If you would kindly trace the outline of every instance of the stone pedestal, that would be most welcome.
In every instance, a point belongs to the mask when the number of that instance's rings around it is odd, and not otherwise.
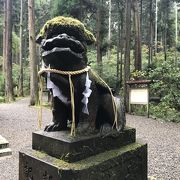
[[[10,148],[9,147],[9,142],[4,138],[0,135],[0,157],[8,156],[12,154],[12,152]]]
[[[126,128],[123,132],[119,133],[114,132],[104,137],[99,134],[88,136],[84,135],[75,137],[70,137],[69,132],[43,132],[41,131],[33,133],[32,149],[31,147],[25,149],[20,152],[19,161],[19,180],[126,180],[147,180],[147,145],[136,142],[135,137],[135,129],[130,128]]]

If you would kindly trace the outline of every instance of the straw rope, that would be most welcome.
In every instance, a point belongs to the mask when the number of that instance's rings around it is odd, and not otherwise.
[[[38,119],[38,128],[41,129],[42,123],[42,101],[43,87],[43,81],[42,76],[39,76],[39,100],[38,104],[39,104]]]
[[[108,85],[99,75],[95,73],[91,70],[92,75],[96,77],[98,80],[99,78],[103,85],[105,85],[107,87],[110,93],[112,101],[112,104],[115,118],[114,116],[114,122],[112,128],[113,129],[116,124],[116,129],[118,130],[117,114],[117,107],[113,94],[111,89]]]
[[[113,96],[112,92],[110,88],[104,80],[99,76],[92,71],[88,65],[86,68],[80,70],[74,71],[63,71],[55,69],[45,68],[40,70],[38,73],[40,81],[40,93],[39,91],[40,97],[39,101],[40,109],[38,123],[40,128],[41,127],[42,121],[42,97],[43,85],[43,81],[41,75],[46,72],[55,73],[63,75],[67,75],[69,77],[70,91],[71,99],[72,117],[71,135],[71,136],[75,136],[75,112],[74,95],[74,88],[71,76],[81,74],[89,71],[90,69],[93,76],[94,76],[102,82],[108,89],[110,93],[112,100],[112,104],[115,117],[114,118],[114,122],[112,128],[116,125],[116,128],[118,128],[117,119],[117,108],[116,103]]]
[[[64,71],[55,69],[47,68],[42,69],[37,73],[40,75],[45,72],[55,73],[63,75],[76,75],[84,73],[89,71],[90,69],[90,67],[88,66],[85,68],[80,70],[72,71]]]

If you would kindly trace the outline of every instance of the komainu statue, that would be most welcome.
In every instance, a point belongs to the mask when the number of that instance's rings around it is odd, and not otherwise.
[[[88,66],[87,49],[87,45],[90,45],[96,42],[94,35],[89,31],[85,27],[79,20],[68,17],[59,16],[47,21],[41,30],[36,40],[42,49],[42,55],[44,66],[39,74],[45,76],[47,81],[47,88],[51,91],[53,98],[53,111],[52,109],[53,117],[52,123],[45,127],[45,131],[59,131],[68,129],[68,126],[71,125],[71,135],[75,135],[75,129],[83,127],[84,124],[86,124],[85,130],[92,130],[103,131],[109,127],[118,131],[124,130],[125,122],[125,112],[120,98],[115,98],[112,94],[111,90],[107,84]]]

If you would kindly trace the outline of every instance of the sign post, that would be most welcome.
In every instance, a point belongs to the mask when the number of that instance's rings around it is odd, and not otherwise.
[[[126,83],[130,86],[129,95],[129,111],[131,114],[131,105],[133,104],[146,105],[147,109],[147,115],[149,119],[149,84],[153,82],[150,80],[137,80],[135,81],[127,81]]]

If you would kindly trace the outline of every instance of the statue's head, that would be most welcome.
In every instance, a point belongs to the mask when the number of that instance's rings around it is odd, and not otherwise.
[[[42,51],[42,56],[46,66],[49,66],[49,64],[54,68],[60,69],[67,64],[72,64],[70,65],[76,64],[80,62],[86,64],[87,62],[86,53],[86,49],[87,45],[91,45],[95,42],[95,38],[93,34],[85,28],[84,24],[79,21],[79,20],[72,18],[68,17],[58,16],[46,22],[42,29],[37,37],[36,42],[41,45]]]

